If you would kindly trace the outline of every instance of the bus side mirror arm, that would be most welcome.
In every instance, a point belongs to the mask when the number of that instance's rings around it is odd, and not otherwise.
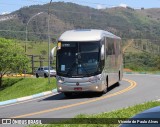
[[[102,45],[101,50],[101,55],[100,53],[101,57],[101,60],[104,60],[104,45]]]
[[[50,55],[52,61],[54,61],[54,53],[57,47],[56,45],[53,49],[52,47],[51,53],[51,57]]]

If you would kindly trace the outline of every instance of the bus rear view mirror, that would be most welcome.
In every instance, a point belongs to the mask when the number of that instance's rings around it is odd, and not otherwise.
[[[51,51],[50,56],[53,63],[54,60],[54,55],[55,51],[57,48],[57,46],[55,46]]]
[[[104,60],[104,45],[102,45],[101,50],[101,60]]]

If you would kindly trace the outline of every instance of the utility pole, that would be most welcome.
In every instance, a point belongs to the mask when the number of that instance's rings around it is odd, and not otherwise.
[[[49,73],[48,78],[48,84],[50,84],[50,39],[51,41],[50,36],[50,8],[52,1],[53,0],[50,0],[49,6],[48,9],[48,69]]]

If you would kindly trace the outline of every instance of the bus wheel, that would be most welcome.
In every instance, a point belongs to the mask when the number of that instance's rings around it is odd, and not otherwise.
[[[106,94],[107,93],[107,89],[106,87],[103,91],[103,94]]]
[[[119,76],[119,80],[116,84],[116,86],[120,86],[120,83],[119,82],[121,78],[121,75],[120,70],[118,76]]]
[[[103,91],[103,94],[106,94],[108,90],[108,75],[106,78],[106,87]]]
[[[68,92],[66,92],[63,94],[67,97],[71,97],[72,95],[72,93]]]
[[[121,74],[119,70],[119,82],[121,79]]]

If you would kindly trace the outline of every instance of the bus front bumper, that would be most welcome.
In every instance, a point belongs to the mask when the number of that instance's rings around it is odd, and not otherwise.
[[[92,83],[94,82],[79,83],[64,83],[62,84],[58,83],[58,92],[99,92],[103,91],[104,87],[101,82],[102,81],[97,81],[99,82],[96,82]]]

